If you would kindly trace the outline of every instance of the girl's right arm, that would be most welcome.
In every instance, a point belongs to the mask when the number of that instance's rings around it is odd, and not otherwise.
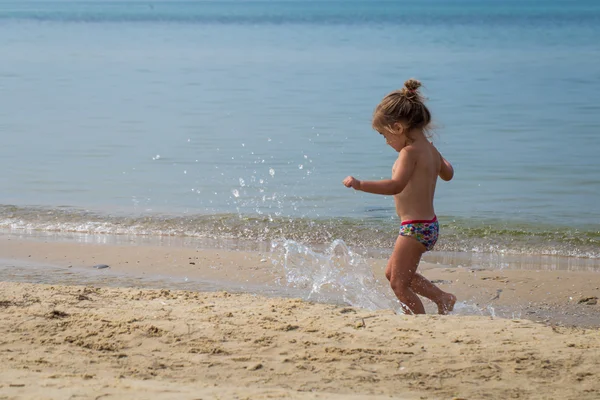
[[[412,176],[415,168],[417,157],[413,150],[404,147],[400,152],[393,173],[392,178],[378,181],[361,181],[351,176],[344,179],[343,184],[347,187],[351,187],[358,190],[374,194],[389,195],[395,195],[401,193],[407,185]]]

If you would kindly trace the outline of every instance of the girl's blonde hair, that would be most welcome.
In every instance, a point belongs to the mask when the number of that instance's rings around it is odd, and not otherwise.
[[[404,88],[392,92],[385,96],[376,108],[373,115],[372,124],[373,128],[380,133],[386,132],[394,133],[393,126],[396,123],[400,123],[404,129],[405,133],[410,140],[409,132],[416,130],[422,130],[425,134],[431,121],[431,115],[424,103],[424,99],[418,90],[421,86],[421,82],[415,79],[409,79],[404,84]]]

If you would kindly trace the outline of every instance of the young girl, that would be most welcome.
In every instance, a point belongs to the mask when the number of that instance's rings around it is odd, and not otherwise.
[[[372,124],[373,128],[385,137],[387,144],[399,153],[392,169],[392,178],[378,181],[361,181],[350,176],[344,179],[343,184],[356,190],[377,194],[394,196],[396,211],[402,222],[393,252],[388,262],[385,274],[394,292],[407,312],[414,314],[425,314],[424,307],[418,295],[428,298],[437,303],[439,314],[445,314],[452,311],[457,297],[441,290],[416,271],[423,253],[432,249],[437,241],[439,228],[433,205],[434,194],[438,176],[446,181],[451,180],[454,173],[453,168],[449,162],[443,158],[426,136],[431,116],[418,90],[421,84],[418,80],[408,79],[403,88],[387,95],[375,109]]]

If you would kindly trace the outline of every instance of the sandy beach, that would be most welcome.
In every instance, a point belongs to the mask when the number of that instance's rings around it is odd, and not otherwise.
[[[553,327],[524,320],[493,319],[488,317],[404,316],[383,310],[374,312],[336,305],[314,304],[295,299],[278,299],[244,294],[214,293],[1,283],[0,388],[4,399],[31,398],[185,398],[256,399],[395,398],[402,399],[457,398],[596,399],[599,395],[600,332],[596,329]]]
[[[266,261],[268,253],[158,246],[122,246],[34,240],[4,236],[0,241],[4,263],[43,263],[54,266],[54,272],[32,272],[29,279],[33,282],[55,274],[54,282],[26,283],[27,277],[5,279],[0,284],[0,362],[0,399],[116,398],[303,399],[352,399],[356,398],[441,399],[523,398],[530,399],[597,399],[600,395],[599,373],[600,357],[600,311],[597,272],[508,270],[500,271],[422,266],[425,275],[457,294],[460,302],[520,312],[512,318],[500,318],[489,315],[412,316],[398,315],[391,310],[371,311],[341,304],[314,303],[295,298],[218,291],[214,292],[107,286],[143,286],[152,280],[136,282],[135,277],[165,274],[234,282],[267,282],[282,271]],[[379,273],[386,260],[371,260],[375,273]],[[90,267],[100,262],[112,265],[110,269],[96,270]],[[85,271],[94,279],[77,283]],[[14,267],[6,264],[3,276]]]

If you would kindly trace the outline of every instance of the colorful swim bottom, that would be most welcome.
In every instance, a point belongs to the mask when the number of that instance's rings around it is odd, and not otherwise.
[[[401,223],[399,235],[403,236],[412,237],[425,246],[426,250],[429,251],[433,249],[437,241],[439,232],[439,224],[436,216],[431,220],[408,220]]]

